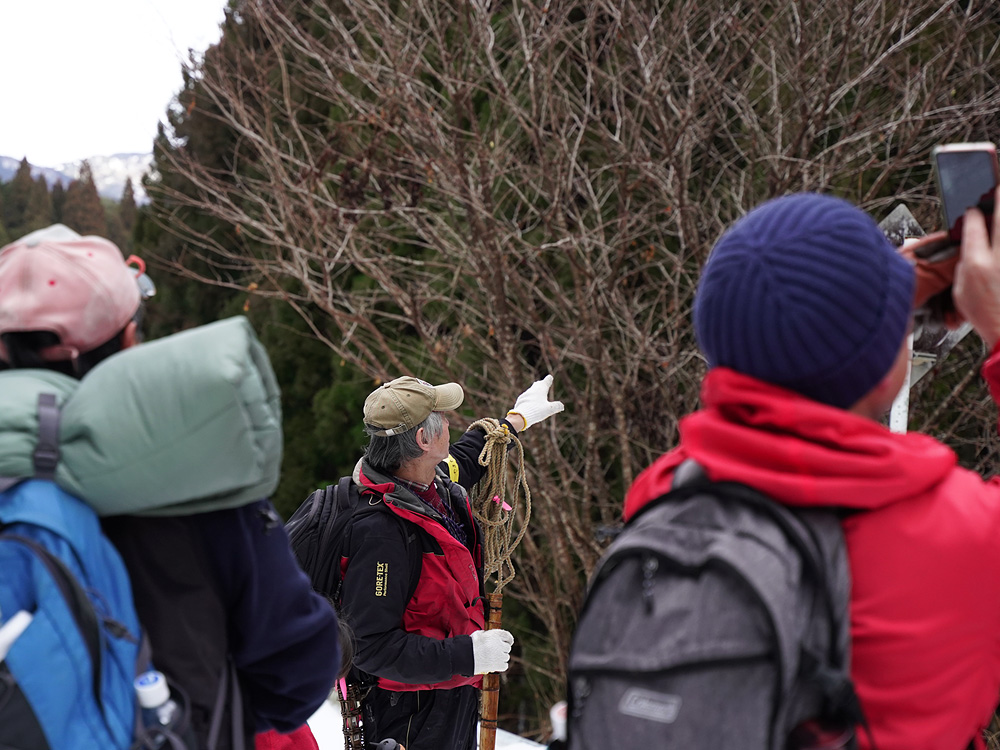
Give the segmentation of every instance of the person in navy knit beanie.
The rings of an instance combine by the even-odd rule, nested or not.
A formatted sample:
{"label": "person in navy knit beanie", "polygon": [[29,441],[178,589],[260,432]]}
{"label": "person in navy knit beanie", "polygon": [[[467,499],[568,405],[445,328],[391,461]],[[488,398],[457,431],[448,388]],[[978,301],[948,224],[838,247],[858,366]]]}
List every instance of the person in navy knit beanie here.
{"label": "person in navy knit beanie", "polygon": [[[1000,608],[989,606],[1000,586],[1000,483],[960,466],[954,450],[928,434],[889,431],[883,417],[907,381],[911,316],[941,294],[949,297],[957,316],[968,321],[983,340],[980,371],[995,404],[1000,400],[1000,212],[989,235],[986,217],[975,207],[965,213],[958,257],[923,257],[910,246],[894,249],[869,215],[843,199],[805,192],[769,200],[750,211],[719,238],[703,268],[693,307],[695,334],[709,368],[702,383],[700,408],[680,419],[677,444],[640,473],[627,491],[623,516],[632,520],[671,490],[679,473],[692,462],[712,482],[744,484],[791,510],[834,510],[841,521],[849,571],[850,674],[865,721],[854,737],[860,750],[983,749],[1000,690]],[[940,240],[929,234],[921,243]]]}
{"label": "person in navy knit beanie", "polygon": [[705,267],[695,296],[694,319],[697,340],[711,367],[722,366],[802,394],[829,405],[847,409],[889,372],[908,329],[914,292],[914,268],[893,248],[872,218],[848,202],[826,195],[806,193],[777,198],[762,204],[732,226],[716,244]]}

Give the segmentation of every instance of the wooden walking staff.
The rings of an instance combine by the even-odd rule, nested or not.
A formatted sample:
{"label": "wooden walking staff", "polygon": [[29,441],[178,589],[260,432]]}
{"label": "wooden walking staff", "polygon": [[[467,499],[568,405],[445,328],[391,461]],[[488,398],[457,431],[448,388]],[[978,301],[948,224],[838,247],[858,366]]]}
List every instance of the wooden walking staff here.
{"label": "wooden walking staff", "polygon": [[[497,672],[484,675],[482,688],[480,738],[479,746],[480,750],[494,750],[499,700],[500,676]],[[498,591],[486,595],[489,608],[489,615],[486,630],[498,629],[502,627],[502,594]]]}
{"label": "wooden walking staff", "polygon": [[[493,592],[487,594],[488,611],[487,630],[502,628],[502,588],[514,578],[514,568],[511,559],[512,553],[525,534],[530,516],[530,494],[523,474],[523,449],[516,436],[497,420],[486,418],[473,423],[469,429],[482,428],[486,433],[486,442],[478,460],[487,470],[474,488],[472,499],[473,511],[483,530],[483,551],[484,579],[496,573],[496,584]],[[484,675],[480,716],[481,720],[479,750],[494,750],[498,711],[500,675],[495,672]],[[507,485],[509,454],[512,449],[517,451],[517,474],[509,495]],[[520,515],[520,527],[515,537],[513,529]]]}

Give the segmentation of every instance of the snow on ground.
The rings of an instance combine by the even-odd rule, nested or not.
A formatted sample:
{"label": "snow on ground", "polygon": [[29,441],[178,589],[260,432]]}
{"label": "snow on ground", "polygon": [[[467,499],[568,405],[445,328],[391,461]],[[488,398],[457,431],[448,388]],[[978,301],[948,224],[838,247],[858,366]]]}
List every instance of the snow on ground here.
{"label": "snow on ground", "polygon": [[[344,739],[341,724],[341,713],[339,704],[334,696],[327,700],[308,722],[318,743],[321,750],[344,750]],[[543,748],[544,746],[499,729],[496,736],[496,750],[529,750],[533,748]]]}

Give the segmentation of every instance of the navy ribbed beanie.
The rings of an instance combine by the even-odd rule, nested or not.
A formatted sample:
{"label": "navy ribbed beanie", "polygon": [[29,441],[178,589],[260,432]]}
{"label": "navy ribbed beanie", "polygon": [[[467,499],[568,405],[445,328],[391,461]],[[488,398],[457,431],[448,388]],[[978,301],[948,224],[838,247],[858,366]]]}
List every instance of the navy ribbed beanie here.
{"label": "navy ribbed beanie", "polygon": [[731,227],[717,242],[702,273],[694,303],[694,321],[697,340],[711,367],[722,366],[802,394],[817,401],[847,409],[867,393],[889,372],[906,334],[914,295],[914,269],[898,254],[869,215],[842,199],[806,192],[774,199],[757,207]]}

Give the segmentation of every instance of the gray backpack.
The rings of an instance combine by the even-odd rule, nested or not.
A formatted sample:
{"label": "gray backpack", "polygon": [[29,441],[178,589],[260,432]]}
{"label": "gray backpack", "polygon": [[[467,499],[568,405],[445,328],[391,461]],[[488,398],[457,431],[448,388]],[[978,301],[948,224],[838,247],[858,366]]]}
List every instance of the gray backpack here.
{"label": "gray backpack", "polygon": [[572,750],[619,748],[786,750],[805,748],[845,748],[855,746],[855,727],[866,727],[849,673],[849,573],[840,521],[834,510],[793,511],[741,484],[708,482],[697,465],[690,461],[679,468],[672,490],[637,513],[609,548],[594,572],[573,641],[569,662],[568,747]]}

